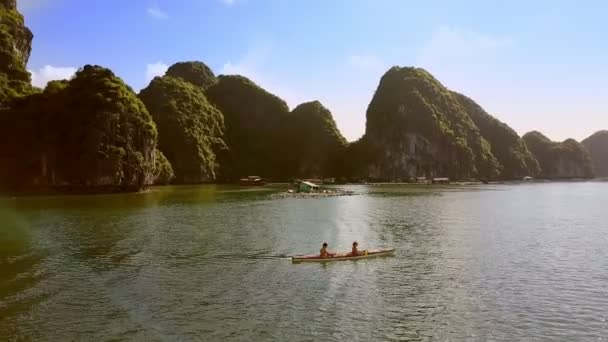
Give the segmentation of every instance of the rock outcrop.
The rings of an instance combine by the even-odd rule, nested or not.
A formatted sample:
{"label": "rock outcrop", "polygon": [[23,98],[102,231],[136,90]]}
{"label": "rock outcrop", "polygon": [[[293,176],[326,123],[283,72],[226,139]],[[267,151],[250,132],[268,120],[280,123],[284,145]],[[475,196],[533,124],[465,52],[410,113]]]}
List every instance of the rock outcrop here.
{"label": "rock outcrop", "polygon": [[291,151],[289,152],[292,159],[291,165],[295,167],[293,174],[298,177],[310,177],[319,178],[336,176],[340,165],[339,156],[344,153],[347,142],[338,129],[330,111],[317,101],[300,104],[292,111],[289,117],[289,126]]}
{"label": "rock outcrop", "polygon": [[31,51],[31,46],[33,35],[31,31],[25,26],[23,17],[17,10],[15,0],[0,0],[0,104],[5,106],[7,101],[18,96],[27,94],[31,92],[30,80],[31,76],[27,71],[26,67]]}
{"label": "rock outcrop", "polygon": [[584,146],[573,139],[568,139],[563,142],[553,142],[537,130],[524,134],[523,138],[528,148],[539,162],[540,168],[540,172],[539,177],[549,179],[588,178],[592,178],[593,176],[591,157],[588,151]]}
{"label": "rock outcrop", "polygon": [[157,149],[155,151],[155,157],[154,180],[154,184],[159,185],[163,185],[170,184],[175,177],[174,171],[170,163],[167,159],[162,152]]}
{"label": "rock outcrop", "polygon": [[490,144],[481,136],[480,132],[457,99],[429,73],[422,69],[394,67],[384,74],[367,111],[366,133],[359,143],[365,145],[358,149],[366,151],[367,156],[356,157],[367,161],[361,172],[370,179],[407,179],[419,176],[433,177],[446,176],[452,178],[469,178],[473,177],[494,178],[500,174],[501,166],[491,151]]}
{"label": "rock outcrop", "polygon": [[247,78],[235,75],[219,75],[217,83],[207,89],[206,94],[209,99],[223,114],[226,128],[224,138],[228,149],[220,159],[222,180],[234,180],[246,175],[257,175],[274,178],[284,178],[289,176],[292,166],[289,162],[291,150],[286,128],[289,114],[289,109],[285,101],[266,91]]}
{"label": "rock outcrop", "polygon": [[603,130],[595,133],[589,137],[582,141],[582,143],[589,151],[591,156],[594,173],[596,177],[601,177],[603,178],[608,177],[608,130]]}
{"label": "rock outcrop", "polygon": [[222,137],[224,128],[223,115],[213,106],[209,103],[201,87],[187,82],[184,78],[172,77],[168,72],[166,76],[154,78],[149,86],[141,91],[139,96],[151,114],[158,128],[159,136],[159,148],[171,164],[175,173],[175,183],[201,183],[215,180],[219,165],[215,153],[225,147]]}
{"label": "rock outcrop", "polygon": [[499,176],[502,179],[520,179],[527,176],[535,176],[539,173],[540,169],[538,162],[530,152],[519,135],[510,127],[489,114],[481,107],[471,99],[461,94],[455,92],[451,92],[452,96],[460,103],[479,130],[483,138],[487,140],[490,144],[492,153],[497,159],[502,166],[502,170]]}
{"label": "rock outcrop", "polygon": [[6,190],[21,191],[52,188],[78,192],[131,191],[139,190],[153,183],[157,133],[154,123],[143,104],[129,87],[109,70],[98,66],[88,65],[78,71],[72,81],[50,81],[44,92],[17,99],[8,114],[4,113],[3,119],[12,121],[12,129],[6,132],[10,144],[7,153],[3,154],[1,179]]}
{"label": "rock outcrop", "polygon": [[217,79],[211,69],[205,64],[199,61],[189,61],[187,62],[178,62],[168,68],[166,75],[171,77],[180,78],[196,86],[206,89],[217,82]]}

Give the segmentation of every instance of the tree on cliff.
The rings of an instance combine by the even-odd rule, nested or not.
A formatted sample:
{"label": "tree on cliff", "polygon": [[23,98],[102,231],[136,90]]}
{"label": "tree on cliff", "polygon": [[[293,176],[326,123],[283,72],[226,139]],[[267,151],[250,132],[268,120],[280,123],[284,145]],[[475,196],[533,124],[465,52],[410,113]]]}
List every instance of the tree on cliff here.
{"label": "tree on cliff", "polygon": [[523,138],[528,148],[540,164],[540,177],[549,179],[568,178],[593,178],[593,171],[591,159],[589,152],[584,146],[573,139],[568,139],[561,143],[552,141],[541,133],[537,131],[533,131],[525,134]]}
{"label": "tree on cliff", "polygon": [[222,114],[208,102],[202,88],[185,81],[181,78],[167,76],[156,77],[149,86],[141,91],[139,96],[148,109],[157,125],[159,133],[159,148],[171,164],[175,173],[175,180],[179,183],[196,183],[214,180],[219,166],[216,157],[216,152],[226,147],[221,137],[224,129],[224,123]]}
{"label": "tree on cliff", "polygon": [[500,176],[503,179],[520,179],[526,176],[536,176],[540,170],[538,162],[530,152],[523,141],[515,131],[509,126],[490,115],[471,99],[461,94],[455,92],[451,92],[452,96],[456,98],[461,105],[478,128],[481,134],[490,144],[492,153],[497,159],[503,167]]}

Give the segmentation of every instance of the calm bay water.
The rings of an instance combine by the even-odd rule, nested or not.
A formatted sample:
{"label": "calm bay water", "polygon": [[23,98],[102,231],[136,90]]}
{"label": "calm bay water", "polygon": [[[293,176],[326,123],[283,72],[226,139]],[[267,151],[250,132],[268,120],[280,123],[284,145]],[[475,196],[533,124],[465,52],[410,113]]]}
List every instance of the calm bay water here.
{"label": "calm bay water", "polygon": [[[452,187],[378,186],[349,186],[360,195],[317,199],[275,199],[270,195],[281,188],[248,189],[214,186],[157,188],[146,194],[0,199],[0,341],[142,340],[149,341],[406,341],[515,340],[589,341],[608,340],[608,183],[588,182]],[[326,240],[332,250],[347,250],[353,240],[359,241],[360,248],[396,247],[395,257],[317,264],[295,264],[280,256],[315,253]]]}

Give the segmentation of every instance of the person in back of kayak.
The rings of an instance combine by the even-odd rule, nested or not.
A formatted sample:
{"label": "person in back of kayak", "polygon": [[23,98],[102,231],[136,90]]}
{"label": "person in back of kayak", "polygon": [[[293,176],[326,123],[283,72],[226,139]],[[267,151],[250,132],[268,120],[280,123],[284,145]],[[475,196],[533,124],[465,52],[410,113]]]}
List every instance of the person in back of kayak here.
{"label": "person in back of kayak", "polygon": [[323,243],[322,247],[320,251],[320,256],[321,258],[334,257],[335,255],[335,253],[331,253],[327,251],[327,247],[328,245],[327,243]]}
{"label": "person in back of kayak", "polygon": [[352,249],[350,255],[351,256],[357,256],[361,254],[358,250],[358,248],[357,250],[358,244],[355,240],[352,245]]}
{"label": "person in back of kayak", "polygon": [[367,250],[359,251],[358,252],[357,246],[358,248],[358,243],[355,241],[354,243],[353,241],[351,253],[350,252],[349,256],[358,256],[363,255],[367,256],[368,254]]}

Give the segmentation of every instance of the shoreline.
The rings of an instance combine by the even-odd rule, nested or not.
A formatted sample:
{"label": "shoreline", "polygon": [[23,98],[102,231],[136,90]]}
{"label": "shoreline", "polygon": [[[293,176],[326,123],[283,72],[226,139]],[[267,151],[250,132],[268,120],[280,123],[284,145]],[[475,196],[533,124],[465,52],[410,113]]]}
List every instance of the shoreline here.
{"label": "shoreline", "polygon": [[[174,186],[232,186],[238,189],[267,189],[271,187],[285,186],[289,186],[291,182],[270,182],[262,186],[253,186],[239,185],[238,183],[216,182],[205,182],[203,183],[171,184],[153,185],[137,190],[133,190],[117,187],[92,187],[88,188],[82,187],[46,187],[39,189],[29,189],[21,191],[14,191],[0,192],[0,198],[30,197],[45,196],[77,196],[100,195],[125,194],[143,194],[151,192],[156,188],[160,188]],[[324,187],[332,187],[362,185],[371,186],[386,186],[390,185],[405,186],[423,186],[427,187],[436,186],[468,186],[491,185],[508,185],[531,184],[560,183],[606,182],[608,182],[608,178],[602,177],[603,178],[581,179],[535,179],[526,181],[522,180],[510,180],[485,182],[477,181],[455,181],[447,183],[401,182],[357,182],[337,183],[319,184]]]}

